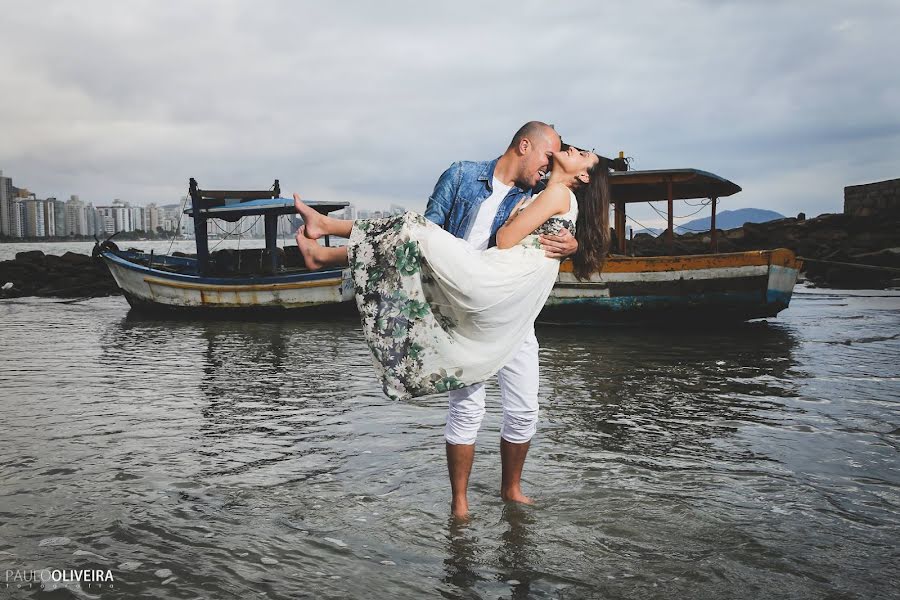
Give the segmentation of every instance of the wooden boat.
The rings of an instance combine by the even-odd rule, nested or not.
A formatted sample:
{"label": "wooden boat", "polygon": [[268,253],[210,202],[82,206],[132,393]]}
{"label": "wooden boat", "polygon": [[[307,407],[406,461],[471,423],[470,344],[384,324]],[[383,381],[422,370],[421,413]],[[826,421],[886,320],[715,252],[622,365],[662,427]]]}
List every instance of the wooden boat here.
{"label": "wooden boat", "polygon": [[[197,250],[196,256],[178,255],[156,255],[134,250],[121,251],[109,240],[95,245],[95,255],[102,258],[132,307],[138,310],[195,312],[200,311],[208,314],[278,312],[293,309],[343,305],[353,300],[353,283],[348,269],[331,269],[312,271],[306,269],[296,246],[278,248],[276,244],[279,215],[294,214],[293,200],[281,198],[278,179],[271,190],[248,191],[201,190],[193,177],[190,181],[191,207],[183,212],[193,217]],[[233,222],[241,218],[255,215],[265,219],[266,249],[223,250],[211,253],[208,246],[207,220],[215,219]],[[306,202],[323,214],[344,208],[347,203]]]}
{"label": "wooden boat", "polygon": [[[738,193],[740,186],[710,173],[691,169],[657,171],[620,171],[610,175],[617,233],[625,230],[625,204],[668,199],[669,220],[666,238],[673,248],[673,200],[709,197],[713,208],[710,254],[642,257],[627,256],[625,235],[617,235],[617,253],[608,258],[601,271],[582,282],[573,277],[571,261],[564,261],[556,284],[539,321],[561,323],[577,323],[595,321],[682,321],[743,320],[774,316],[788,306],[801,264],[792,251],[783,249],[723,254],[716,252],[715,199]],[[143,310],[200,311],[208,314],[278,312],[293,309],[340,307],[352,312],[353,284],[348,269],[307,270],[296,246],[276,248],[278,216],[295,213],[292,200],[281,198],[278,180],[270,191],[200,190],[193,178],[190,185],[191,208],[184,212],[194,218],[197,256],[167,255],[120,250],[108,241],[97,246],[94,252],[103,259],[132,307]],[[208,248],[207,219],[233,220],[258,214],[266,220],[266,248],[261,250],[226,250],[211,254]],[[348,203],[307,202],[324,214],[343,208]],[[613,163],[626,167],[622,159]]]}
{"label": "wooden boat", "polygon": [[709,255],[628,256],[625,235],[617,234],[617,253],[608,258],[600,271],[584,281],[575,279],[570,261],[563,262],[558,280],[538,321],[561,323],[575,323],[597,321],[664,322],[675,324],[683,322],[736,321],[775,316],[788,306],[802,264],[791,250],[783,249],[718,254],[715,221],[716,202],[718,198],[732,195],[742,190],[739,186],[714,174],[693,169],[614,172],[610,177],[616,232],[625,232],[626,203],[666,200],[668,204],[668,225],[665,235],[670,253],[674,246],[673,217],[673,200],[709,198],[712,209]]}

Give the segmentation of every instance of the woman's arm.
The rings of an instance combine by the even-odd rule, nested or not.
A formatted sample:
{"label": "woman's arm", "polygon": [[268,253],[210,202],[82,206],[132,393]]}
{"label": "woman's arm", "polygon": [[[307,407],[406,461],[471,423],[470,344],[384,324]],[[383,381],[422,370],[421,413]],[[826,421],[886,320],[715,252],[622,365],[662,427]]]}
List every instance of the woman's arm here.
{"label": "woman's arm", "polygon": [[496,237],[497,247],[503,249],[514,246],[553,216],[564,214],[569,208],[570,198],[568,188],[562,184],[550,186],[546,189],[529,205],[514,218],[502,226],[498,231]]}

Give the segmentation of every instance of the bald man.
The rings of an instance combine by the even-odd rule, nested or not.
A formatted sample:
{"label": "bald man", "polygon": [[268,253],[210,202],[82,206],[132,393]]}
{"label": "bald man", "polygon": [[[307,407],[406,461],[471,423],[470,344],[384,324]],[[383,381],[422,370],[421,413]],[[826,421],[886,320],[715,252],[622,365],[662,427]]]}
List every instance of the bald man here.
{"label": "bald man", "polygon": [[[486,249],[496,244],[496,234],[519,201],[530,196],[549,168],[552,153],[560,150],[561,138],[549,124],[531,120],[517,131],[505,152],[497,159],[481,162],[462,161],[453,163],[440,177],[428,202],[425,217],[478,249]],[[513,359],[498,372],[503,416],[501,431],[501,453],[502,475],[500,494],[503,500],[530,504],[531,500],[521,491],[521,475],[538,419],[538,387],[539,377],[538,344],[533,329]],[[445,430],[446,454],[452,494],[451,511],[454,517],[463,518],[468,515],[467,487],[474,459],[475,443],[485,410],[485,389],[483,383],[449,392],[449,408]],[[548,256],[562,259],[575,253],[578,245],[570,231],[564,230],[557,236],[541,236],[540,241]]]}

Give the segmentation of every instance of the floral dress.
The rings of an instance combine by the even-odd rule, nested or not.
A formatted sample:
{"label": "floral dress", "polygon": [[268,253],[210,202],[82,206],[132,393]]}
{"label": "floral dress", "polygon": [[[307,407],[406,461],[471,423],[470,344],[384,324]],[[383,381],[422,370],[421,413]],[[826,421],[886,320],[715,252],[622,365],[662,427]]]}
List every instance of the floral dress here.
{"label": "floral dress", "polygon": [[578,206],[571,191],[569,212],[552,218],[513,248],[478,250],[416,213],[354,222],[347,250],[364,332],[386,395],[396,400],[459,389],[488,379],[513,358],[530,331],[558,276],[559,260],[546,257],[537,239],[540,234],[557,233],[564,227],[574,234]]}

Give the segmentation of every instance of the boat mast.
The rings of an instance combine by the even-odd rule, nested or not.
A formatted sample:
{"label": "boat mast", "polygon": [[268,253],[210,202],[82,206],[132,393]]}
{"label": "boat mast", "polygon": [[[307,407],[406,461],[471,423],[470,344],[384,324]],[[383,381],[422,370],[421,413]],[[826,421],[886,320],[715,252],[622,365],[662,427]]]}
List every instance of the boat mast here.
{"label": "boat mast", "polygon": [[197,260],[198,270],[198,274],[205,275],[208,270],[209,255],[208,244],[207,220],[202,210],[205,206],[196,181],[192,176],[189,181],[189,194],[191,198],[192,212],[194,226]]}
{"label": "boat mast", "polygon": [[[268,213],[264,214],[265,233],[266,249],[269,256],[271,273],[273,274],[277,273],[278,269],[277,238],[278,222],[280,214],[275,213]],[[279,180],[275,179],[272,197],[277,198],[281,195]]]}

